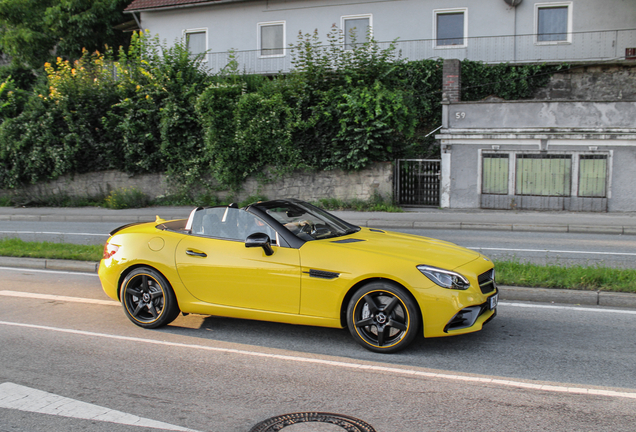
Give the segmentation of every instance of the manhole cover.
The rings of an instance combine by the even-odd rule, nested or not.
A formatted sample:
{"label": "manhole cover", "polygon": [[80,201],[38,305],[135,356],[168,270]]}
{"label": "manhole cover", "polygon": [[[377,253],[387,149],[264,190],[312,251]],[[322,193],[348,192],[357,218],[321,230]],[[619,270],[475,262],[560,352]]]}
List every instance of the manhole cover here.
{"label": "manhole cover", "polygon": [[309,412],[303,412],[289,414],[273,417],[259,423],[252,428],[249,432],[274,432],[284,430],[284,432],[315,432],[335,432],[344,430],[348,432],[377,432],[372,426],[363,421],[349,416],[329,413]]}

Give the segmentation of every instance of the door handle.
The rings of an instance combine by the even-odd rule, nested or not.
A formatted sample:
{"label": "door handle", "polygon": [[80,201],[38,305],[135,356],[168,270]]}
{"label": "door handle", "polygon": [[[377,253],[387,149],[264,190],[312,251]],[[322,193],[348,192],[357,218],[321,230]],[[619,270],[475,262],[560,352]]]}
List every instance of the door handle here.
{"label": "door handle", "polygon": [[186,249],[186,255],[194,256],[199,257],[207,257],[207,254],[200,252],[196,252],[192,250],[188,249],[187,251]]}

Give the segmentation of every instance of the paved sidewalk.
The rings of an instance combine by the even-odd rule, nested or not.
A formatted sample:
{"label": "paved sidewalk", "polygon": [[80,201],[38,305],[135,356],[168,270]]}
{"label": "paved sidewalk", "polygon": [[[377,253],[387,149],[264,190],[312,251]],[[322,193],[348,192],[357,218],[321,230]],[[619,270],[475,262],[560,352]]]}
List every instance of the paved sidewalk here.
{"label": "paved sidewalk", "polygon": [[[382,228],[410,228],[467,229],[521,231],[614,234],[629,234],[636,235],[636,212],[622,213],[594,213],[543,211],[518,211],[465,209],[409,208],[403,213],[336,211],[332,213],[350,222],[362,226]],[[154,220],[157,214],[165,219],[187,218],[193,207],[155,207],[139,209],[114,210],[94,207],[74,208],[22,208],[0,207],[0,226],[3,221],[28,221],[113,222],[128,223]]]}

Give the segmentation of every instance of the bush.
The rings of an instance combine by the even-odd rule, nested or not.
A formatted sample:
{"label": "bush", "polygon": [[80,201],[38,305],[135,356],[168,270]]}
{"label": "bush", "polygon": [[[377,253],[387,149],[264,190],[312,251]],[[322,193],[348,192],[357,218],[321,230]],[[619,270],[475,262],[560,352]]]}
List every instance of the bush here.
{"label": "bush", "polygon": [[9,207],[14,205],[13,200],[8,196],[0,196],[0,207]]}
{"label": "bush", "polygon": [[147,195],[135,188],[122,188],[112,191],[104,200],[105,207],[112,209],[143,208],[150,205],[151,201]]}
{"label": "bush", "polygon": [[393,204],[392,200],[383,198],[380,194],[376,193],[368,200],[361,200],[357,199],[348,201],[342,200],[335,198],[328,198],[320,199],[315,205],[326,210],[347,210],[373,212],[395,212],[400,213],[404,211],[401,208]]}
{"label": "bush", "polygon": [[[426,136],[441,124],[441,84],[442,60],[403,61],[392,44],[383,50],[372,38],[343,50],[343,33],[334,26],[327,36],[328,44],[320,45],[317,33],[300,35],[293,49],[293,72],[269,78],[240,74],[235,60],[214,75],[204,68],[203,55],[192,56],[182,41],[168,48],[144,33],[135,34],[128,49],[120,49],[117,62],[113,53],[86,52],[74,63],[60,58],[53,64],[47,64],[44,86],[18,68],[0,69],[0,188],[17,188],[25,184],[54,179],[62,175],[114,169],[131,174],[165,172],[171,185],[186,191],[185,197],[213,192],[218,185],[238,190],[248,176],[280,175],[298,169],[363,169],[372,163],[406,157],[430,157],[439,151],[433,135]],[[463,100],[479,99],[490,94],[512,99],[531,96],[560,67],[533,65],[486,65],[465,60],[462,64]]]}

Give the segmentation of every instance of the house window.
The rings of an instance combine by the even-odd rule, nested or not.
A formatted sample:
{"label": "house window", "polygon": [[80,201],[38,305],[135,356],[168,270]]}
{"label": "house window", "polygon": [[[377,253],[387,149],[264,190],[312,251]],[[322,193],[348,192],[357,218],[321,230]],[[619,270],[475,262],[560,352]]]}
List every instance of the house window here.
{"label": "house window", "polygon": [[516,157],[516,182],[515,195],[552,196],[571,196],[571,179],[572,159],[571,155],[518,154]]}
{"label": "house window", "polygon": [[509,154],[484,154],[482,160],[482,194],[508,194],[509,164]]}
{"label": "house window", "polygon": [[365,43],[371,35],[372,25],[372,15],[360,15],[358,16],[342,16],[342,28],[344,32],[345,42],[345,49],[351,49],[355,40],[358,43]]}
{"label": "house window", "polygon": [[194,29],[192,30],[185,30],[185,37],[186,47],[189,52],[194,56],[205,53],[207,50],[207,29]]}
{"label": "house window", "polygon": [[535,5],[536,9],[535,13],[536,17],[536,37],[537,43],[551,44],[556,43],[571,42],[571,18],[572,6],[570,2],[565,3],[539,3]]}
{"label": "house window", "polygon": [[606,197],[607,193],[607,155],[581,155],[579,159],[579,173],[578,196],[583,197]]}
{"label": "house window", "polygon": [[258,36],[260,55],[262,57],[284,56],[285,36],[285,24],[284,20],[279,22],[258,23]]}
{"label": "house window", "polygon": [[434,35],[436,47],[446,48],[453,47],[465,47],[467,44],[467,9],[434,10]]}

